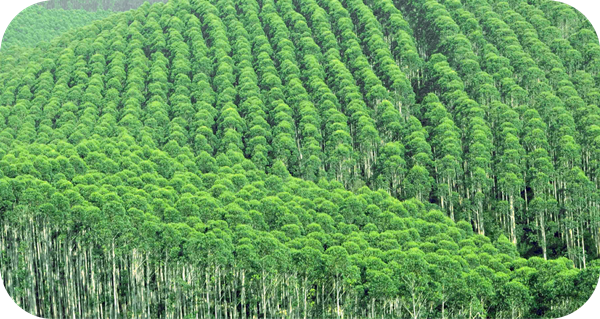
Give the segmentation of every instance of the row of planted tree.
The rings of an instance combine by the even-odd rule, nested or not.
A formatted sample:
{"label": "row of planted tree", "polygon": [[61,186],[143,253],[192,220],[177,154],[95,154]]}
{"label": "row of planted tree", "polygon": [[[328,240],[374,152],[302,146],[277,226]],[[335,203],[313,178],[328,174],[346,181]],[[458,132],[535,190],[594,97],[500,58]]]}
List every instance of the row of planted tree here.
{"label": "row of planted tree", "polygon": [[[484,36],[475,16],[456,2],[446,4],[450,11],[435,1],[423,2],[410,22],[422,25],[413,41],[411,28],[391,1],[374,4],[346,4],[365,14],[350,13],[339,2],[297,4],[283,1],[259,9],[241,3],[240,13],[248,12],[240,22],[232,12],[221,14],[226,22],[235,21],[233,28],[192,18],[186,25],[182,22],[194,16],[173,16],[173,23],[160,18],[133,17],[127,28],[136,34],[111,41],[123,45],[129,38],[137,40],[135,52],[120,48],[124,55],[108,60],[102,49],[106,36],[101,36],[96,46],[79,44],[75,53],[63,52],[64,64],[80,64],[79,83],[67,83],[63,89],[76,92],[68,98],[78,107],[92,79],[98,98],[85,101],[97,105],[107,98],[128,100],[130,105],[112,105],[114,121],[127,122],[137,140],[144,136],[161,145],[170,137],[180,145],[194,144],[194,151],[215,154],[232,140],[261,168],[269,166],[275,158],[283,161],[294,176],[315,180],[323,176],[340,180],[347,188],[356,189],[365,184],[375,189],[382,188],[401,199],[413,197],[438,203],[454,220],[468,219],[479,233],[496,236],[502,231],[527,255],[538,254],[556,256],[565,253],[583,268],[585,256],[598,253],[596,189],[594,142],[597,122],[596,89],[591,73],[563,69],[561,59],[535,37],[525,38],[536,29],[515,26],[529,51],[524,52],[512,30],[487,7],[479,7],[489,39]],[[12,105],[22,88],[25,95],[35,84],[7,83],[2,103]],[[125,79],[125,58],[130,52],[136,59],[135,88],[121,86]],[[221,21],[217,7],[207,13],[208,21]],[[171,123],[170,130],[182,130],[173,138],[164,130]],[[547,243],[557,233],[563,243]],[[96,66],[92,71],[85,67],[86,59]],[[524,19],[513,18],[515,24],[527,25]],[[422,103],[415,104],[414,86]],[[353,24],[366,29],[354,34]],[[389,21],[379,30],[377,21]],[[537,61],[529,58],[528,52],[535,53]],[[121,96],[123,90],[136,96]],[[234,91],[243,84],[241,95]],[[441,11],[446,19],[437,19]],[[449,53],[447,58],[436,52]],[[165,40],[165,27],[170,38]],[[60,114],[58,107],[51,114]]]}
{"label": "row of planted tree", "polygon": [[[592,76],[581,69],[583,61],[564,61],[536,37],[536,29],[504,2],[497,2],[491,6],[479,1],[466,2],[464,7],[459,1],[423,1],[418,7],[416,2],[397,3],[402,10],[417,10],[409,22],[420,27],[415,34],[422,51],[434,53],[429,59],[430,71],[425,73],[443,102],[453,110],[454,119],[464,134],[464,176],[472,176],[473,181],[466,180],[464,191],[458,191],[459,201],[462,194],[475,206],[475,217],[479,213],[478,208],[484,211],[494,211],[493,224],[500,225],[513,243],[519,244],[522,254],[536,254],[526,242],[532,240],[544,256],[548,256],[548,240],[558,234],[566,248],[566,254],[580,266],[585,268],[586,239],[598,249],[597,231],[598,226],[596,170],[587,164],[597,162],[587,155],[594,153],[594,128],[598,122],[597,89]],[[475,229],[485,233],[486,225],[474,218]],[[449,54],[447,59],[437,53]]]}

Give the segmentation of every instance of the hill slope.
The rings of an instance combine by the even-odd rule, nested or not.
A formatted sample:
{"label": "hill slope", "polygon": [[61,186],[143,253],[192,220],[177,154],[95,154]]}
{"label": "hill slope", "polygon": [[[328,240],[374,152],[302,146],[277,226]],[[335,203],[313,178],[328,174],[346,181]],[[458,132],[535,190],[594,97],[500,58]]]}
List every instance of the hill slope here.
{"label": "hill slope", "polygon": [[106,11],[89,12],[81,10],[46,9],[42,6],[34,5],[27,8],[18,14],[9,25],[2,38],[2,43],[1,48],[6,49],[14,46],[33,47],[43,41],[49,41],[69,30],[89,24],[93,21],[107,17],[112,12]]}
{"label": "hill slope", "polygon": [[161,2],[165,3],[169,0],[48,0],[38,4],[49,9],[54,9],[61,8],[67,10],[78,10],[95,11],[99,10],[122,11],[139,8],[145,2],[151,3]]}
{"label": "hill slope", "polygon": [[592,31],[573,14],[573,29],[566,29],[525,1],[461,1],[253,0],[176,0],[115,14],[35,48],[0,52],[0,240],[0,272],[11,296],[27,311],[43,317],[177,318],[216,317],[250,318],[383,317],[387,318],[476,317],[558,317],[573,312],[589,298],[600,276],[598,190],[598,74]]}

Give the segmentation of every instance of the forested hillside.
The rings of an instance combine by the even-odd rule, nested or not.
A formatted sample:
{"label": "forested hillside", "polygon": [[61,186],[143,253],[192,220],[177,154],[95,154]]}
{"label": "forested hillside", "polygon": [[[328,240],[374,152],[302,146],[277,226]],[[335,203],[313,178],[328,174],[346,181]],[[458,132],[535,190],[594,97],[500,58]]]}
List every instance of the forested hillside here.
{"label": "forested hillside", "polygon": [[49,9],[58,8],[62,8],[66,10],[80,9],[90,11],[102,10],[119,11],[125,11],[137,8],[145,2],[151,3],[163,2],[165,3],[169,0],[47,0],[38,4]]}
{"label": "forested hillside", "polygon": [[442,0],[172,0],[114,14],[68,33],[35,48],[0,51],[0,272],[10,296],[25,310],[45,318],[531,318],[564,316],[576,310],[592,295],[600,275],[600,149],[600,47],[595,31],[583,16],[570,7],[548,1]]}
{"label": "forested hillside", "polygon": [[107,17],[112,12],[106,11],[101,11],[91,12],[80,10],[46,9],[41,6],[35,5],[29,7],[22,11],[11,21],[2,38],[1,49],[8,49],[16,46],[27,47],[33,47],[43,41],[49,41],[58,36],[72,29],[81,27],[89,24],[93,21]]}

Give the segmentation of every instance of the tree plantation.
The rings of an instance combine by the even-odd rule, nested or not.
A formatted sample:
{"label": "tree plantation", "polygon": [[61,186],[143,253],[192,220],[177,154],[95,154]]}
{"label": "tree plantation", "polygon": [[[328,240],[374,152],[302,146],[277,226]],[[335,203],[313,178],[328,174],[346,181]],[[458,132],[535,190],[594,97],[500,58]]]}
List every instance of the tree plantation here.
{"label": "tree plantation", "polygon": [[34,9],[49,20],[54,12],[90,19],[53,39],[44,35],[44,43],[18,30],[33,30],[25,18],[12,22],[14,44],[0,52],[0,273],[10,296],[25,310],[43,318],[305,318],[558,318],[578,310],[593,293],[600,275],[600,44],[592,26],[577,10],[556,1],[534,0],[168,0],[113,14],[57,9],[124,10],[135,1],[59,1]]}

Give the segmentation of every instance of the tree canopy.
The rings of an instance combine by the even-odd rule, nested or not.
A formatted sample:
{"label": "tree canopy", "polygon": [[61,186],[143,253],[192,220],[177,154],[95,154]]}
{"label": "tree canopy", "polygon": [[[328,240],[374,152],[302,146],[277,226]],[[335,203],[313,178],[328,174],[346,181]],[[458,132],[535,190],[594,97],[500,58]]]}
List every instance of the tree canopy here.
{"label": "tree canopy", "polygon": [[[501,0],[173,0],[151,4],[117,0],[99,1],[56,1],[28,9],[6,41],[13,44],[0,54],[0,271],[8,292],[23,309],[45,318],[487,318],[559,318],[576,310],[591,297],[600,276],[599,115],[600,90],[598,37],[586,20],[571,8],[546,1]],[[81,18],[81,27],[74,22],[35,39],[25,32],[63,15]],[[39,17],[37,25],[24,25]]]}

